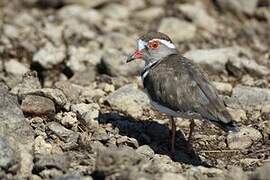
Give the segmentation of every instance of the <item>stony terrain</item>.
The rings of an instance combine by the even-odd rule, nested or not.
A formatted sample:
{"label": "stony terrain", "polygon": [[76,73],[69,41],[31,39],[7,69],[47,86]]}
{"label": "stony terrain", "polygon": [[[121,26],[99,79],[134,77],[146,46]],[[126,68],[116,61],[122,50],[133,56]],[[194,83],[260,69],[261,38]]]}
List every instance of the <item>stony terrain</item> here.
{"label": "stony terrain", "polygon": [[[203,179],[228,180],[268,179],[270,175],[270,55],[270,0],[109,0],[0,0],[0,179],[28,179],[35,180],[46,179],[69,180],[113,179],[146,180],[188,180]],[[168,34],[176,43],[183,55],[198,63],[207,73],[220,93],[231,114],[241,127],[239,133],[227,134],[209,123],[196,120],[196,125],[193,141],[193,149],[188,145],[185,138],[189,130],[189,121],[181,118],[177,121],[177,133],[176,154],[171,155],[169,147],[170,143],[169,118],[152,109],[146,96],[142,91],[142,85],[138,75],[143,66],[143,61],[133,62],[127,65],[124,60],[127,54],[133,52],[136,46],[135,40],[142,34],[151,30],[158,30]]]}

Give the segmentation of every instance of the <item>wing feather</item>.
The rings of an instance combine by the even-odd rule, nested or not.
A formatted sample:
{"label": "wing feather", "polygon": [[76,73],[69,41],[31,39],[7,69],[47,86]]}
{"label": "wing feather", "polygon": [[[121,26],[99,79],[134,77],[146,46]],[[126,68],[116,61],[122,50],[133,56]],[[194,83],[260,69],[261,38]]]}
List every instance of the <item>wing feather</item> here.
{"label": "wing feather", "polygon": [[211,121],[220,122],[226,124],[232,121],[232,119],[230,115],[227,111],[225,106],[222,100],[218,97],[217,91],[214,87],[209,81],[207,77],[200,68],[191,62],[190,60],[178,55],[172,55],[165,59],[161,61],[159,65],[150,70],[148,75],[145,80],[146,88],[152,100],[175,111],[184,112],[191,112],[198,113],[203,119],[207,119]]}

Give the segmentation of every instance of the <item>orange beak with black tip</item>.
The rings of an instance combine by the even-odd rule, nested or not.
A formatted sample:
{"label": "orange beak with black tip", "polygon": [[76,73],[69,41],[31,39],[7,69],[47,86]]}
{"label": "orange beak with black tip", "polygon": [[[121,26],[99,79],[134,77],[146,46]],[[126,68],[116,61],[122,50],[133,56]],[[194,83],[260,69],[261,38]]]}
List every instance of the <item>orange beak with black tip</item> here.
{"label": "orange beak with black tip", "polygon": [[142,58],[143,54],[142,51],[138,50],[135,51],[135,52],[127,57],[126,63],[128,63],[136,59],[138,59]]}

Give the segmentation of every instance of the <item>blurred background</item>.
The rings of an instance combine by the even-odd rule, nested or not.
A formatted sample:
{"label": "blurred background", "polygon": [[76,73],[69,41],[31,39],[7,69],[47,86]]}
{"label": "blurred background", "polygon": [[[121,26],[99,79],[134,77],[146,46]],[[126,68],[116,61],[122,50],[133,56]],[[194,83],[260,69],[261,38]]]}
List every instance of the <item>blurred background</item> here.
{"label": "blurred background", "polygon": [[[37,70],[43,85],[50,86],[60,79],[70,79],[76,72],[84,70],[89,65],[101,65],[101,72],[114,76],[122,75],[127,76],[137,74],[142,67],[141,63],[132,63],[129,67],[124,64],[125,56],[136,48],[136,40],[141,35],[151,30],[164,32],[169,35],[178,46],[181,52],[201,64],[213,73],[225,73],[225,81],[228,73],[239,80],[249,71],[253,73],[250,78],[257,78],[252,75],[266,75],[265,67],[269,67],[269,49],[270,43],[269,20],[269,0],[202,0],[198,1],[172,0],[125,0],[121,1],[113,0],[15,0],[9,1],[1,0],[1,42],[0,46],[1,50],[2,70],[6,67],[5,72],[11,75],[1,75],[1,79],[11,87],[18,82],[17,77],[29,70]],[[210,59],[189,51],[197,49],[215,49],[233,47],[228,53],[218,55],[214,58]],[[243,62],[226,57],[232,55],[252,62]],[[18,68],[14,73],[13,66]],[[249,63],[257,64],[249,67]],[[242,56],[238,54],[241,50]]]}
{"label": "blurred background", "polygon": [[[195,177],[206,178],[215,177],[236,179],[269,178],[269,165],[263,165],[269,161],[270,150],[270,20],[270,0],[264,0],[0,0],[0,148],[6,153],[0,155],[0,179],[5,179],[24,176],[33,179],[69,178],[74,179],[102,179],[106,178],[135,179],[142,177],[149,179],[191,179]],[[241,133],[229,138],[213,126],[196,120],[197,128],[194,139],[194,153],[189,155],[183,137],[188,131],[189,121],[183,120],[177,122],[178,131],[177,140],[177,156],[172,158],[168,155],[169,137],[168,119],[150,108],[147,97],[141,92],[142,86],[139,75],[144,65],[140,60],[125,64],[126,56],[136,50],[136,41],[140,36],[149,31],[159,31],[169,35],[182,54],[201,66],[208,74],[212,82],[222,96],[233,118],[245,127]],[[224,154],[215,149],[227,149]],[[253,172],[249,174],[243,171]]]}

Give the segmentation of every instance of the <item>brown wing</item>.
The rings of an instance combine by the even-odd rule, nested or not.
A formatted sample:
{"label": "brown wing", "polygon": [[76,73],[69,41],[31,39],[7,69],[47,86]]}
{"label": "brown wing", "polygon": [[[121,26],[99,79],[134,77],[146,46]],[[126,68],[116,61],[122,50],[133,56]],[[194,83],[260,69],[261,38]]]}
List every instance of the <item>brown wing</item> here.
{"label": "brown wing", "polygon": [[232,118],[226,110],[225,106],[223,102],[218,96],[216,89],[211,85],[208,79],[200,69],[199,67],[195,65],[189,60],[185,58],[178,55],[172,55],[168,57],[170,59],[165,59],[150,71],[148,75],[145,79],[145,83],[148,93],[153,100],[173,110],[183,112],[189,112],[196,113],[200,114],[203,119],[206,119],[224,124],[231,122]]}

